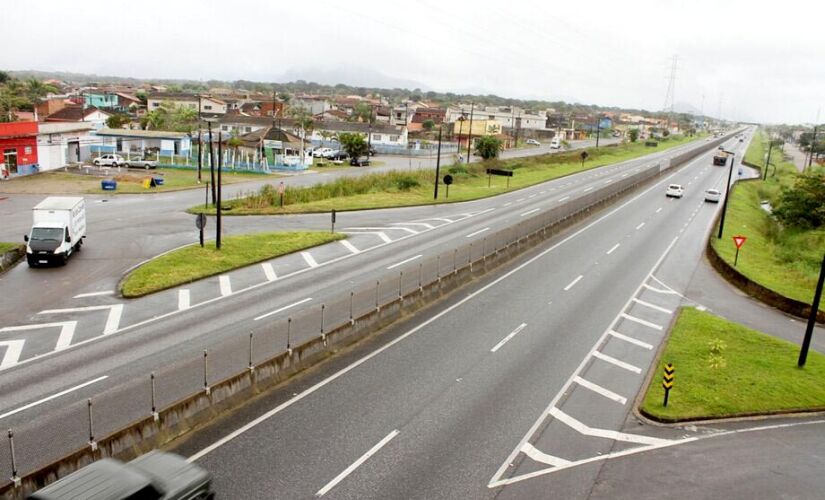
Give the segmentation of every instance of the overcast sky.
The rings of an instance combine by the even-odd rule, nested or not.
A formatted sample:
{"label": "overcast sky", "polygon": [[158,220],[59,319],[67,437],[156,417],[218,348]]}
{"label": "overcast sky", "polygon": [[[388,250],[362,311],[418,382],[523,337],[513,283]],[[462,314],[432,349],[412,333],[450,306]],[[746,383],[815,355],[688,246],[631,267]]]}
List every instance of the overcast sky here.
{"label": "overcast sky", "polygon": [[494,93],[506,97],[575,100],[583,103],[659,110],[664,108],[673,56],[678,56],[674,100],[728,119],[794,123],[812,123],[825,101],[825,41],[822,37],[825,3],[813,0],[764,3],[751,0],[592,0],[587,2],[550,0],[475,1],[409,0],[292,1],[212,0],[74,1],[4,0],[0,69],[55,70],[135,77],[281,81],[301,78],[326,83],[415,87],[441,91]]}

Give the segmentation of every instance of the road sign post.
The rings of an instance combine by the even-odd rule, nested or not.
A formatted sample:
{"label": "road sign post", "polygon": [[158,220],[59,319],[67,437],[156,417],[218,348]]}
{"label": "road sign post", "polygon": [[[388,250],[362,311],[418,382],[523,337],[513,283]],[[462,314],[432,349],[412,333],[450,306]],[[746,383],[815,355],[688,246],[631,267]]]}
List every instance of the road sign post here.
{"label": "road sign post", "polygon": [[443,181],[446,187],[446,197],[448,200],[449,196],[449,187],[453,182],[453,177],[448,174],[444,176]]}
{"label": "road sign post", "polygon": [[281,181],[279,185],[278,191],[280,200],[280,207],[284,207],[284,200],[285,186],[283,181]]}
{"label": "road sign post", "polygon": [[200,246],[203,247],[204,245],[204,227],[205,229],[207,219],[205,214],[199,213],[196,218],[195,224],[199,231],[199,238]]}
{"label": "road sign post", "polygon": [[334,209],[332,209],[331,214],[331,232],[334,233],[334,229],[336,221],[336,210]]}
{"label": "road sign post", "polygon": [[584,163],[588,158],[589,157],[589,153],[587,151],[583,151],[580,153],[581,161],[581,165],[583,168]]}
{"label": "road sign post", "polygon": [[664,368],[663,373],[663,380],[662,384],[664,389],[664,395],[663,406],[666,407],[668,403],[669,393],[673,386],[675,374],[675,368],[672,363],[668,363]]}
{"label": "road sign post", "polygon": [[825,256],[823,256],[822,265],[811,308],[805,334],[798,361],[798,365],[801,369],[805,365],[814,327],[816,320],[823,291],[823,287],[825,284]]}
{"label": "road sign post", "polygon": [[745,236],[737,235],[738,236],[733,236],[733,240],[736,247],[736,251],[734,265],[736,267],[738,262],[738,258],[739,252],[740,250],[747,238]]}

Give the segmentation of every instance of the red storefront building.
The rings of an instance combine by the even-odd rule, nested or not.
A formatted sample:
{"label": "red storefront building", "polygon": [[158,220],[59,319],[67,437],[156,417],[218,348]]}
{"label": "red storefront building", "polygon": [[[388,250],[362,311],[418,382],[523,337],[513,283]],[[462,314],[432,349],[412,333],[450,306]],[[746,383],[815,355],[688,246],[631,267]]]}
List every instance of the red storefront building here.
{"label": "red storefront building", "polygon": [[38,162],[37,145],[38,122],[22,122],[0,123],[0,155],[0,178],[8,178],[12,176],[29,174],[36,171]]}

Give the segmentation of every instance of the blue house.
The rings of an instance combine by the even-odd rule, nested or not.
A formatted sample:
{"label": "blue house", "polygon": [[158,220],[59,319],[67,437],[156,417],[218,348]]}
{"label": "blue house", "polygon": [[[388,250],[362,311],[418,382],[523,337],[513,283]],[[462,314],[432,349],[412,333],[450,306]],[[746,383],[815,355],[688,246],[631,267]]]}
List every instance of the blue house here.
{"label": "blue house", "polygon": [[116,93],[106,92],[98,92],[90,91],[88,92],[83,92],[82,95],[85,101],[86,107],[95,107],[101,109],[119,109],[120,107],[118,95]]}

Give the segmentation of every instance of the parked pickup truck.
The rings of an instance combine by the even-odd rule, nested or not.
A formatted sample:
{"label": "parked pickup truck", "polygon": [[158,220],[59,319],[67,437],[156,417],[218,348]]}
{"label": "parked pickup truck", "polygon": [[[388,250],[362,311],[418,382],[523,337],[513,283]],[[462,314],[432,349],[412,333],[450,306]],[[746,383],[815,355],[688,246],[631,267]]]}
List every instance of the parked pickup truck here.
{"label": "parked pickup truck", "polygon": [[135,156],[128,158],[124,161],[123,165],[128,168],[137,168],[152,169],[157,167],[157,161],[149,159],[145,157],[139,156]]}
{"label": "parked pickup truck", "polygon": [[211,488],[211,477],[209,473],[197,465],[189,463],[182,457],[173,454],[157,451],[153,451],[126,463],[108,457],[92,463],[36,492],[28,498],[32,500],[66,500],[73,499],[96,500],[126,500],[138,499],[142,500],[213,499],[214,493]]}
{"label": "parked pickup truck", "polygon": [[83,197],[48,197],[33,208],[33,223],[29,234],[23,236],[26,243],[27,262],[30,267],[36,267],[37,265],[54,263],[65,264],[71,254],[79,250],[86,235],[86,224],[85,201]]}

